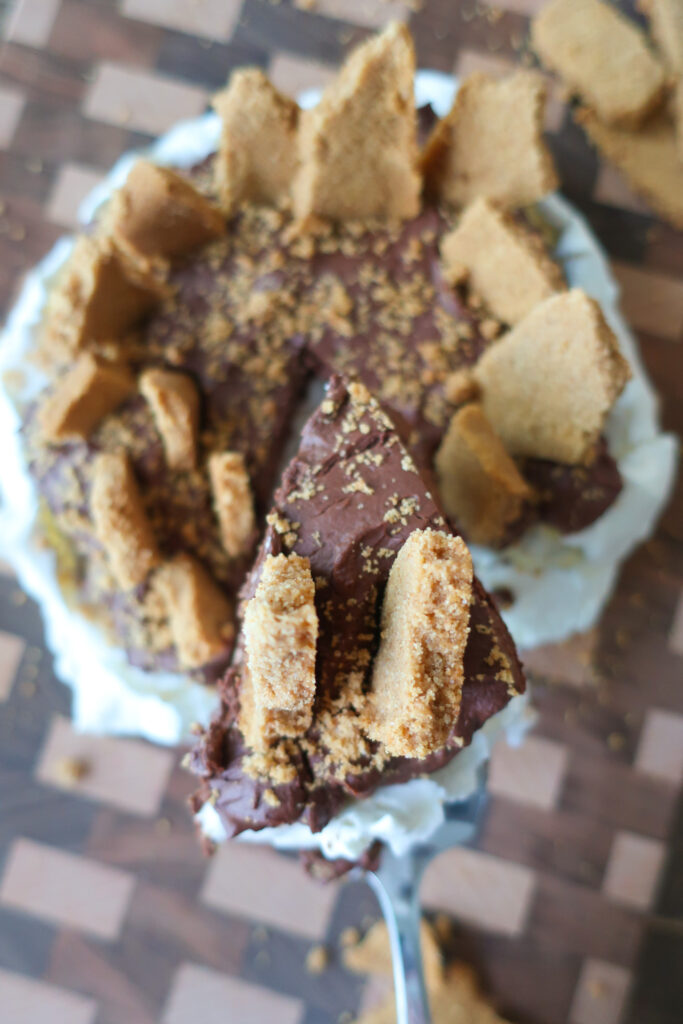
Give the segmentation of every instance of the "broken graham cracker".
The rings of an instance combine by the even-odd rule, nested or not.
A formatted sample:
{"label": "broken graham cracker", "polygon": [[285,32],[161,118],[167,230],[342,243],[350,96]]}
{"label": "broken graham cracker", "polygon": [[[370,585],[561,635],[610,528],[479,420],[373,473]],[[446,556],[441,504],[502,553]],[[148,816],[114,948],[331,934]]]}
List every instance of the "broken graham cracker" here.
{"label": "broken graham cracker", "polygon": [[[505,1024],[481,993],[475,974],[470,967],[462,963],[444,965],[435,928],[423,918],[420,923],[420,932],[425,980],[433,1024]],[[391,978],[393,971],[389,936],[385,923],[378,920],[356,946],[344,949],[343,958],[346,967],[358,974]],[[363,1012],[355,1024],[396,1024],[396,1012],[394,996],[392,991],[385,1001]]]}
{"label": "broken graham cracker", "polygon": [[299,136],[299,168],[293,186],[294,213],[302,220],[312,216],[339,221],[372,218],[402,219],[414,216],[419,212],[421,185],[418,169],[417,126],[413,89],[415,58],[411,36],[404,25],[393,23],[381,34],[356,49],[315,107],[301,114]]}
{"label": "broken graham cracker", "polygon": [[255,522],[253,497],[250,482],[243,455],[237,452],[215,452],[208,458],[208,470],[216,516],[218,520],[222,544],[229,556],[235,558],[248,552],[255,538]]}
{"label": "broken graham cracker", "polygon": [[105,550],[110,568],[119,586],[128,590],[144,582],[149,572],[161,562],[155,540],[128,457],[124,452],[99,454],[94,461],[90,507],[96,536]]}
{"label": "broken graham cracker", "polygon": [[450,268],[455,272],[456,280],[463,267],[466,272],[468,285],[482,300],[486,308],[498,319],[508,324],[514,324],[550,295],[565,288],[562,272],[548,255],[540,237],[486,198],[478,198],[465,209],[455,230],[445,236],[441,244],[441,253],[445,272],[448,278]]}
{"label": "broken graham cracker", "polygon": [[170,259],[187,254],[221,236],[226,231],[222,212],[194,188],[192,184],[173,171],[141,159],[134,164],[124,185],[116,191],[105,214],[104,226],[116,243],[134,259]]}
{"label": "broken graham cracker", "polygon": [[47,442],[58,443],[73,438],[87,438],[98,423],[124,401],[135,387],[135,378],[125,365],[99,358],[87,352],[80,355],[71,368],[58,379],[53,390],[39,410],[38,417],[41,434]]}
{"label": "broken graham cracker", "polygon": [[187,374],[155,368],[147,370],[140,376],[139,385],[140,391],[149,404],[157,428],[162,439],[167,463],[172,470],[188,471],[197,467],[197,442],[199,423],[199,395],[193,379]]}
{"label": "broken graham cracker", "polygon": [[474,372],[480,386],[483,411],[510,455],[535,457],[571,464],[579,464],[590,460],[608,413],[630,376],[630,370],[597,302],[577,288],[548,298],[483,354]]}
{"label": "broken graham cracker", "polygon": [[213,96],[212,104],[222,121],[222,130],[215,167],[216,179],[222,206],[226,213],[233,215],[242,201],[277,204],[288,198],[297,162],[297,133],[299,109],[296,103],[279,92],[260,69],[250,68],[233,72],[228,88]]}
{"label": "broken graham cracker", "polygon": [[683,76],[683,0],[644,0],[639,6],[646,14],[649,20],[653,37],[662,54],[668,70],[677,76]]}
{"label": "broken graham cracker", "polygon": [[308,559],[294,554],[282,555],[266,557],[255,594],[245,607],[243,631],[245,644],[247,672],[241,696],[240,727],[247,742],[256,750],[262,750],[279,737],[303,735],[311,723],[316,684],[315,677],[316,643],[318,632],[318,619],[315,607],[315,587]]}
{"label": "broken graham cracker", "polygon": [[49,354],[62,355],[74,354],[91,343],[115,340],[139,324],[169,292],[169,288],[150,273],[144,272],[127,261],[109,238],[83,237],[77,240],[70,259],[48,301],[44,340]]}
{"label": "broken graham cracker", "polygon": [[540,75],[529,71],[518,71],[503,79],[497,80],[482,73],[474,73],[465,79],[459,89],[450,113],[437,123],[423,151],[422,164],[427,193],[456,206],[463,206],[482,196],[495,200],[505,207],[520,207],[536,201],[557,187],[558,181],[551,155],[543,140],[543,115],[545,99],[545,86]]}
{"label": "broken graham cracker", "polygon": [[435,458],[440,495],[447,513],[472,543],[494,546],[504,543],[510,527],[523,515],[525,505],[533,499],[533,493],[495,433],[478,403],[472,403],[463,407],[454,414]]}
{"label": "broken graham cracker", "polygon": [[469,630],[473,570],[470,554],[463,540],[432,529],[414,531],[401,548],[391,569],[383,601],[380,644],[373,668],[370,704],[370,736],[382,743],[391,755],[424,757],[444,746],[458,717],[464,676],[463,661]]}
{"label": "broken graham cracker", "polygon": [[678,228],[683,229],[683,162],[679,157],[679,142],[673,122],[667,113],[663,112],[652,118],[637,132],[608,126],[601,122],[593,111],[583,108],[574,115],[593,142],[605,157],[614,163],[627,179],[635,191],[642,195],[655,211]]}
{"label": "broken graham cracker", "polygon": [[614,5],[596,0],[551,0],[533,20],[531,34],[533,46],[543,63],[560,75],[566,85],[595,110],[598,117],[607,124],[637,127],[658,105],[664,97],[665,75],[662,66],[648,45],[645,35],[633,22],[618,11]]}
{"label": "broken graham cracker", "polygon": [[[343,950],[342,959],[345,967],[357,974],[373,974],[391,977],[393,973],[392,961],[389,937],[386,924],[383,920],[377,920],[362,937],[353,944],[346,944]],[[434,929],[424,917],[420,922],[420,940],[426,986],[431,989],[442,982],[444,974],[443,959]]]}
{"label": "broken graham cracker", "polygon": [[167,610],[171,633],[181,666],[187,669],[199,667],[226,652],[233,639],[232,607],[230,603],[202,565],[189,555],[182,553],[163,564],[155,575],[154,585]]}

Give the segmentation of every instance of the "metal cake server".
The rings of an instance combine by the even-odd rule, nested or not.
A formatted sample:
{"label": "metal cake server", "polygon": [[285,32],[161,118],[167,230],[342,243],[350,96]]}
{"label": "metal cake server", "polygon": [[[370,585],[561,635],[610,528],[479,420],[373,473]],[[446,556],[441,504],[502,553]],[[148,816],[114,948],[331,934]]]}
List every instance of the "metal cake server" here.
{"label": "metal cake server", "polygon": [[420,919],[419,887],[425,869],[434,856],[454,846],[468,843],[475,837],[487,796],[485,787],[486,772],[483,766],[479,771],[480,784],[474,794],[466,800],[452,803],[445,808],[446,819],[434,834],[423,844],[418,844],[402,856],[395,856],[388,847],[383,850],[380,866],[376,871],[365,873],[366,880],[376,894],[389,932],[394,976],[397,1024],[432,1024],[424,980],[420,939]]}

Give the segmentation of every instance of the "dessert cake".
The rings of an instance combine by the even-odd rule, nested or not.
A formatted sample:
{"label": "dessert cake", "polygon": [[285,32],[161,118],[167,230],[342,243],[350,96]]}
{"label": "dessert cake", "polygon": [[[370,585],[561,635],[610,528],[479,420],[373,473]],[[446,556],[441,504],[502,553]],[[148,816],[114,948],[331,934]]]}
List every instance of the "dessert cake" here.
{"label": "dessert cake", "polygon": [[217,814],[226,836],[299,823],[319,834],[348,800],[369,797],[380,786],[405,782],[440,770],[471,742],[472,735],[513,700],[521,705],[525,679],[512,641],[492,601],[474,575],[469,549],[450,524],[386,413],[361,383],[346,384],[334,377],[323,401],[304,428],[299,449],[277,489],[259,554],[243,590],[242,625],[233,664],[220,685],[221,707],[188,763],[204,780],[195,800],[196,811],[206,804]]}
{"label": "dessert cake", "polygon": [[[176,722],[156,731],[153,717],[166,709],[205,718],[213,685],[228,669],[234,646],[238,596],[263,533],[287,442],[296,444],[295,427],[310,382],[338,374],[367,388],[390,418],[407,452],[466,541],[492,551],[511,545],[539,523],[571,535],[600,520],[621,494],[623,480],[604,430],[630,371],[596,301],[567,284],[546,243],[548,228],[526,206],[556,187],[556,176],[542,136],[543,85],[526,70],[499,81],[475,74],[462,85],[449,114],[438,122],[423,111],[421,140],[413,95],[414,53],[406,28],[394,25],[356,50],[314,109],[302,111],[256,70],[238,71],[214,103],[221,124],[216,153],[184,170],[138,159],[89,232],[78,240],[51,287],[34,352],[47,385],[20,399],[21,439],[12,486],[28,464],[27,504],[36,496],[40,511],[29,538],[57,553],[57,585],[48,594],[62,624],[87,623],[89,664],[79,664],[81,702],[95,693],[110,651],[122,656],[106,670],[113,689],[96,726],[178,739],[183,731]],[[127,687],[143,694],[134,712],[116,717]],[[43,598],[32,563],[23,578]]]}

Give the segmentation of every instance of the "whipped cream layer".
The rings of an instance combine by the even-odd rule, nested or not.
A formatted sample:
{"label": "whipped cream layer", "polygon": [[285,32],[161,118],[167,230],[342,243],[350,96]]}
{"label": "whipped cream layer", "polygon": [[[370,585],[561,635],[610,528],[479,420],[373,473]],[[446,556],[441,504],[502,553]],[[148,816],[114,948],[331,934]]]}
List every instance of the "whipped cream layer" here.
{"label": "whipped cream layer", "polygon": [[[518,746],[536,719],[527,692],[511,699],[506,707],[493,716],[474,734],[471,744],[460,752],[443,768],[426,776],[395,785],[380,786],[369,798],[352,801],[319,832],[313,833],[306,824],[298,823],[242,833],[238,837],[239,841],[268,844],[284,850],[318,850],[328,859],[342,858],[355,862],[373,842],[379,841],[389,846],[396,855],[404,854],[413,844],[427,840],[444,821],[446,804],[464,801],[476,791],[480,783],[479,769],[487,762],[496,743],[503,740],[512,746]],[[215,842],[225,841],[226,834],[217,811],[207,802],[198,813],[197,819],[204,834]]]}
{"label": "whipped cream layer", "polygon": [[[617,500],[598,521],[579,533],[562,535],[547,526],[534,526],[516,543],[501,551],[472,548],[476,572],[489,591],[504,588],[514,594],[514,602],[502,614],[518,646],[527,649],[588,628],[597,618],[614,585],[621,560],[650,533],[671,489],[676,461],[676,438],[659,432],[656,397],[640,362],[636,342],[618,310],[618,290],[603,252],[583,218],[557,194],[539,203],[540,212],[556,229],[560,238],[555,252],[571,285],[582,288],[600,303],[634,375],[612,411],[605,430],[611,454],[617,459],[624,486]],[[181,673],[144,672],[130,665],[123,650],[112,645],[102,630],[80,613],[63,588],[55,552],[49,548],[40,522],[38,493],[28,469],[21,437],[21,409],[45,386],[46,378],[30,361],[51,280],[68,257],[74,242],[64,238],[27,277],[19,299],[10,315],[0,343],[0,433],[5,448],[1,470],[0,554],[14,567],[21,585],[38,603],[44,616],[47,645],[54,654],[56,674],[74,690],[73,716],[76,727],[91,732],[137,734],[160,743],[173,744],[187,738],[191,722],[207,723],[216,702],[215,691]],[[220,118],[212,114],[178,125],[144,153],[161,164],[189,167],[214,151],[220,134]],[[457,85],[451,77],[434,72],[417,72],[416,91],[418,106],[429,102],[441,117],[449,110]],[[124,156],[81,206],[81,221],[89,224],[97,210],[125,180],[139,153]],[[319,94],[311,91],[300,98],[302,107],[314,105]]]}

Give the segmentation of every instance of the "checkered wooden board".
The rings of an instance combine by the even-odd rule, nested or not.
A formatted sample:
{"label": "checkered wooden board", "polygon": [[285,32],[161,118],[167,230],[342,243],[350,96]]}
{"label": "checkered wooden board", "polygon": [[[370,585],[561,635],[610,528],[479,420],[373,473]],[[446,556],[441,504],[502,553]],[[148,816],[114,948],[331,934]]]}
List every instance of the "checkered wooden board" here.
{"label": "checkered wooden board", "polygon": [[[235,1024],[325,1024],[349,1019],[366,998],[361,981],[342,970],[335,948],[345,926],[365,926],[379,914],[373,898],[360,882],[324,888],[308,880],[294,861],[263,850],[231,845],[206,862],[197,847],[184,802],[192,783],[178,765],[180,754],[130,740],[75,736],[69,725],[67,692],[53,677],[37,612],[6,571],[0,580],[0,1015],[1,1024],[184,1024],[197,1020]],[[498,752],[491,773],[492,800],[476,850],[451,850],[433,864],[424,882],[424,904],[454,918],[456,953],[477,967],[489,992],[512,1020],[537,1024],[675,1024],[683,1011],[683,679],[683,495],[680,487],[654,538],[629,561],[600,627],[572,642],[528,656],[541,722],[523,750]],[[145,143],[181,118],[197,115],[234,67],[247,63],[265,66],[278,86],[292,93],[326,82],[349,47],[394,16],[409,19],[417,44],[419,66],[463,73],[479,67],[497,72],[529,59],[524,55],[528,18],[543,0],[507,0],[497,9],[472,0],[319,0],[315,3],[254,0],[18,0],[0,4],[4,42],[0,62],[0,303],[7,308],[25,271],[75,219],[78,202],[122,151]],[[683,423],[683,236],[655,219],[615,172],[592,154],[553,85],[547,126],[566,194],[585,212],[608,249],[650,373],[661,393],[665,427],[679,431]],[[332,952],[330,969],[314,977],[304,966],[313,943],[325,943]],[[68,757],[85,761],[90,772],[74,784],[58,770]]]}

